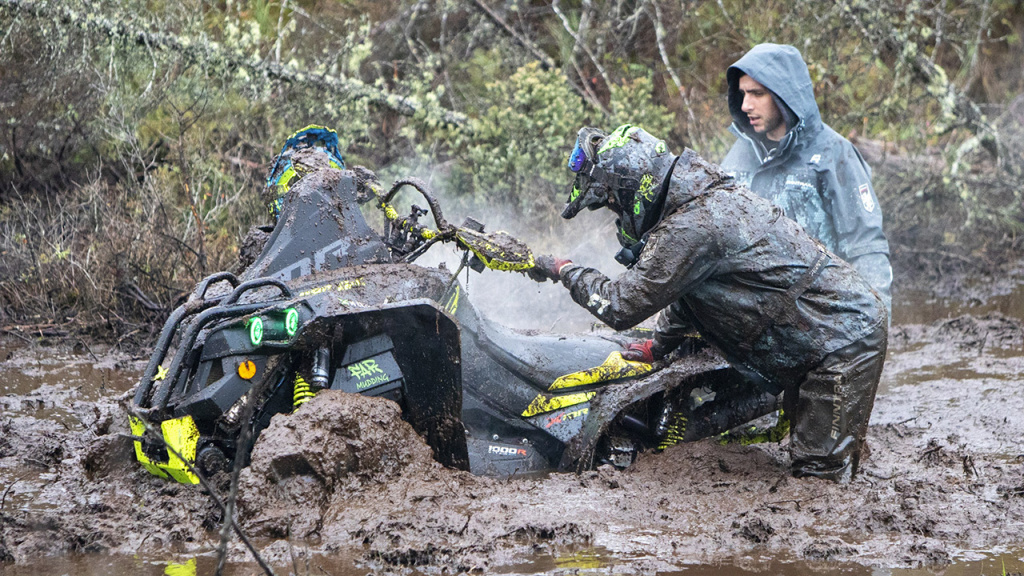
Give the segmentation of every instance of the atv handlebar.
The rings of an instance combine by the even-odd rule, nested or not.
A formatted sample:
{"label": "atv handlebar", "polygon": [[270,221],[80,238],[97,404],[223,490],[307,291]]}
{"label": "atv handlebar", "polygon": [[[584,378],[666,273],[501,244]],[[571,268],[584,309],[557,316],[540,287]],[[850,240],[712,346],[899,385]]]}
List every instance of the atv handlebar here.
{"label": "atv handlebar", "polygon": [[447,222],[443,216],[440,206],[437,200],[429,190],[424,182],[417,178],[406,178],[395,182],[392,187],[384,197],[379,200],[386,212],[390,206],[390,202],[401,188],[407,185],[412,187],[419,191],[427,202],[432,214],[438,230],[442,234],[452,228]]}
{"label": "atv handlebar", "polygon": [[[470,266],[479,272],[486,268],[509,271],[522,271],[534,267],[533,255],[528,246],[503,232],[485,233],[481,224],[475,222],[458,227],[449,224],[443,215],[440,204],[424,182],[416,178],[407,178],[396,181],[386,194],[381,194],[381,189],[371,171],[363,169],[362,177],[368,188],[375,196],[378,206],[384,213],[387,226],[393,226],[398,230],[385,229],[385,241],[391,249],[401,255],[403,261],[411,262],[437,242],[455,242],[460,249],[471,252],[474,258]],[[390,202],[403,186],[410,186],[416,189],[426,201],[436,225],[436,230],[420,225],[417,219],[426,212],[414,206],[410,216],[400,217]]]}

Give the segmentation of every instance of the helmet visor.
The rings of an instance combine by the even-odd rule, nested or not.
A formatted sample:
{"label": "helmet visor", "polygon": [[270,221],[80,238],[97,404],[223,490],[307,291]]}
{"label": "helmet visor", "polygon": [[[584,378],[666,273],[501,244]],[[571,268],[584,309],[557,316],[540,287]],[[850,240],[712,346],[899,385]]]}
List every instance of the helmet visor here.
{"label": "helmet visor", "polygon": [[568,168],[574,173],[578,173],[582,168],[587,158],[586,154],[578,138],[577,139],[573,150],[569,157],[568,164]]}

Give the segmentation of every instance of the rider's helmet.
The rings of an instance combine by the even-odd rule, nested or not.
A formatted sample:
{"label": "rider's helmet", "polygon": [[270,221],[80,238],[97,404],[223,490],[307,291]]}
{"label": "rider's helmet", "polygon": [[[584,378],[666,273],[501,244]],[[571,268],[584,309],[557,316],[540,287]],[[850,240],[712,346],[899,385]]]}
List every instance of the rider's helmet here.
{"label": "rider's helmet", "polygon": [[584,207],[593,210],[606,205],[617,213],[618,239],[624,248],[630,248],[641,242],[644,234],[659,221],[664,201],[667,180],[675,160],[664,141],[655,138],[641,128],[626,124],[607,134],[594,128],[585,127],[580,130],[568,166],[576,175],[568,202],[562,213],[563,218],[572,218]]}
{"label": "rider's helmet", "polygon": [[263,197],[269,212],[276,224],[280,214],[284,196],[305,174],[325,167],[345,169],[345,162],[339,150],[339,139],[335,130],[322,126],[310,125],[289,136],[268,173]]}

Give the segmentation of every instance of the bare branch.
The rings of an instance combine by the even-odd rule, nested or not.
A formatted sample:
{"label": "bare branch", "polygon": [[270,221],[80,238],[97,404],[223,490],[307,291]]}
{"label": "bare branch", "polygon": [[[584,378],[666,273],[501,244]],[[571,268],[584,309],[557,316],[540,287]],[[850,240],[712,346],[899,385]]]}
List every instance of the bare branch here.
{"label": "bare branch", "polygon": [[552,69],[557,67],[554,61],[546,54],[537,47],[528,39],[519,34],[510,26],[480,0],[473,0],[474,5],[489,19],[494,23],[517,43],[531,52],[536,59],[540,61],[545,70]]}
{"label": "bare branch", "polygon": [[[667,72],[675,84],[682,99],[692,126],[696,127],[698,121],[693,111],[691,102],[684,86],[673,68],[670,64],[667,51],[665,45],[665,31],[662,20],[660,7],[656,0],[647,0],[647,5],[651,5],[654,9],[652,13],[648,11],[654,21],[655,27],[656,40],[661,58]],[[692,130],[690,134],[696,134],[699,141],[699,145],[702,151],[706,148],[704,140],[700,130]]]}
{"label": "bare branch", "polygon": [[552,9],[561,21],[564,29],[568,32],[575,42],[573,51],[574,55],[578,50],[582,49],[591,60],[604,82],[606,86],[610,87],[611,83],[606,72],[598,59],[585,43],[581,37],[584,28],[582,19],[579,32],[573,30],[567,18],[560,9],[559,4],[559,0],[552,0]]}

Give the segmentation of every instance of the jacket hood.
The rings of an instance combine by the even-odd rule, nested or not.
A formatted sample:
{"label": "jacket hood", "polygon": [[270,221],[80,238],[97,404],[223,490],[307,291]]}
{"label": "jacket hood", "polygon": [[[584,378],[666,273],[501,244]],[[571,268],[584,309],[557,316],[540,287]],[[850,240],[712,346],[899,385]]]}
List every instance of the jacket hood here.
{"label": "jacket hood", "polygon": [[[816,132],[821,126],[820,114],[814,97],[813,86],[807,66],[798,50],[791,45],[761,44],[754,47],[727,70],[728,94],[728,105],[736,128],[749,136],[753,136],[754,132],[745,113],[741,110],[742,100],[738,85],[740,77],[747,75],[769,89],[775,96],[777,105],[781,102],[788,110],[781,106],[787,122],[787,131],[791,130],[802,121],[805,130]],[[793,118],[786,112],[792,112]]]}
{"label": "jacket hood", "polygon": [[687,148],[678,156],[669,179],[665,202],[662,214],[667,216],[693,200],[732,181],[731,177],[717,165],[706,161],[693,150]]}

